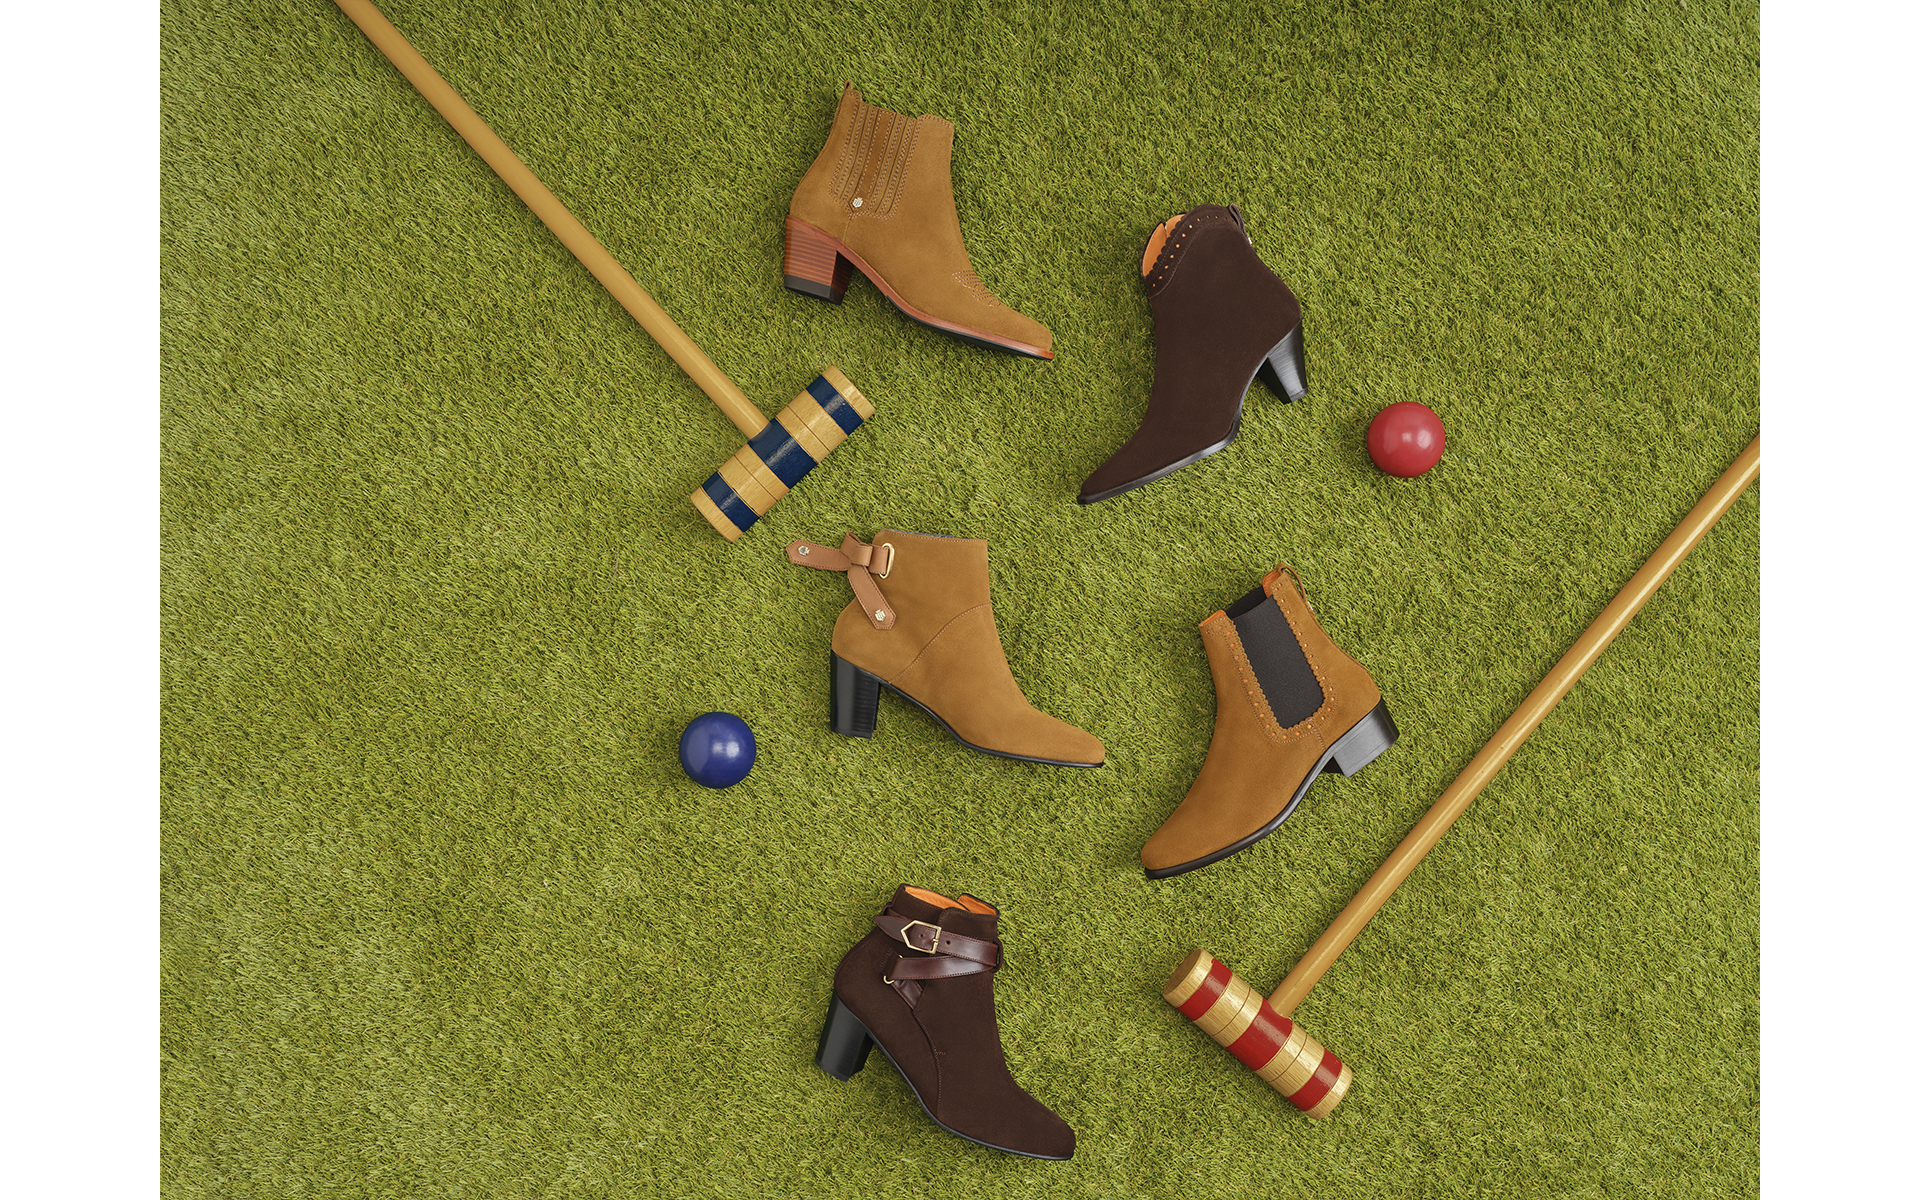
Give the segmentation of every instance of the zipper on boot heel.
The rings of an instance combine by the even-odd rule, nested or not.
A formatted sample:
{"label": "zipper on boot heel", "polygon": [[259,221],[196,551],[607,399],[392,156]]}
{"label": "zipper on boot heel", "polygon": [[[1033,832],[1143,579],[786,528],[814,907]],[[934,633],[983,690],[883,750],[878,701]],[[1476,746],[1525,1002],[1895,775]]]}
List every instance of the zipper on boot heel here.
{"label": "zipper on boot heel", "polygon": [[1270,388],[1285,402],[1290,403],[1303,397],[1307,392],[1302,325],[1297,325],[1270,353],[1258,372]]}
{"label": "zipper on boot heel", "polygon": [[832,685],[832,704],[831,731],[841,735],[871,739],[876,729],[881,680],[830,652]]}
{"label": "zipper on boot heel", "polygon": [[785,287],[840,305],[851,279],[854,264],[838,253],[832,241],[812,226],[791,216],[786,217],[783,265]]}
{"label": "zipper on boot heel", "polygon": [[835,1079],[845,1082],[864,1067],[873,1047],[872,1037],[865,1027],[835,995],[832,1001],[816,1055],[816,1065]]}
{"label": "zipper on boot heel", "polygon": [[1325,769],[1349,778],[1371,762],[1397,741],[1399,733],[1382,698],[1372,711],[1336,742],[1332,749]]}

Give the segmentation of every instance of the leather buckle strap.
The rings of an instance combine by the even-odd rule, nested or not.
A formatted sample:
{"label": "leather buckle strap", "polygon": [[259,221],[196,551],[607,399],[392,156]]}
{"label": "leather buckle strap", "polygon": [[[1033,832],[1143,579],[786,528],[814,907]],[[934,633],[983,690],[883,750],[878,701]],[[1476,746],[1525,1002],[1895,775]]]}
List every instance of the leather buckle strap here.
{"label": "leather buckle strap", "polygon": [[922,991],[921,980],[952,978],[996,970],[1001,962],[1001,948],[995,943],[958,934],[925,920],[904,918],[889,912],[872,918],[880,932],[929,957],[899,956],[882,978],[911,1006],[915,1007]]}
{"label": "leather buckle strap", "polygon": [[873,918],[875,926],[888,936],[922,953],[955,957],[984,965],[990,969],[999,967],[1001,960],[1001,948],[995,943],[960,935],[925,920],[901,918],[889,912]]}
{"label": "leather buckle strap", "polygon": [[794,541],[785,550],[790,562],[811,568],[846,572],[866,619],[878,630],[889,630],[895,625],[897,615],[874,580],[889,578],[896,559],[895,547],[889,542],[874,546],[862,543],[849,532],[838,549],[805,541]]}

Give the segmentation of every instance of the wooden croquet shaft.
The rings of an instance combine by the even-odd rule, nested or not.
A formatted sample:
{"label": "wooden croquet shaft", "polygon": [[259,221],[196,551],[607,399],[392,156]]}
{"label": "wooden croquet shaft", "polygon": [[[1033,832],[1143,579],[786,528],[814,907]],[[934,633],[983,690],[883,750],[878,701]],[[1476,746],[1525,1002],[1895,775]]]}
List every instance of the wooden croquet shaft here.
{"label": "wooden croquet shaft", "polygon": [[1730,466],[1474,758],[1289,973],[1267,1001],[1277,1013],[1288,1016],[1466,808],[1648,599],[1758,475],[1760,448],[1757,436]]}
{"label": "wooden croquet shaft", "polygon": [[757,436],[770,422],[684,332],[425,60],[369,0],[335,0],[338,5],[537,216],[541,219],[747,437]]}

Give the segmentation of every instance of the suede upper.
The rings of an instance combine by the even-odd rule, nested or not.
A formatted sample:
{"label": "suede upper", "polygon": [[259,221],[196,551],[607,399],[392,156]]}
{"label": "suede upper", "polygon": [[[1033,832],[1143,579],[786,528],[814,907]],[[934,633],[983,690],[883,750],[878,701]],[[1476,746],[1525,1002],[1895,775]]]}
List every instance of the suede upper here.
{"label": "suede upper", "polygon": [[1109,492],[1225,443],[1235,431],[1244,394],[1263,361],[1301,321],[1301,306],[1292,292],[1255,253],[1236,209],[1204,204],[1190,211],[1173,229],[1147,278],[1154,321],[1155,379],[1147,410],[1131,439],[1084,481],[1082,500]]}
{"label": "suede upper", "polygon": [[[834,992],[884,1049],[937,1120],[962,1134],[997,1147],[1050,1158],[1069,1158],[1076,1142],[1067,1123],[1018,1086],[1008,1070],[998,1030],[992,972],[926,981],[912,1006],[884,978],[889,967],[902,955],[921,956],[879,931],[873,929],[842,960],[834,978]],[[998,916],[927,903],[902,884],[887,910],[998,945]]]}
{"label": "suede upper", "polygon": [[1368,672],[1331,641],[1288,576],[1276,570],[1262,581],[1292,630],[1324,697],[1317,711],[1292,726],[1279,725],[1232,622],[1224,612],[1215,613],[1200,625],[1217,696],[1215,725],[1206,761],[1183,801],[1141,849],[1141,861],[1149,871],[1163,870],[1204,858],[1254,834],[1279,816],[1334,742],[1369,714],[1382,696]]}
{"label": "suede upper", "polygon": [[893,628],[876,630],[857,599],[838,616],[831,641],[834,653],[933,710],[964,742],[1000,753],[1055,762],[1094,764],[1104,762],[1104,747],[1097,737],[1031,707],[1013,676],[1004,653],[990,603],[987,542],[884,530],[873,535],[873,546],[894,546],[888,577],[877,584],[893,608]]}
{"label": "suede upper", "polygon": [[931,114],[912,119],[871,105],[850,84],[843,92],[829,137],[791,199],[790,214],[837,240],[860,259],[863,271],[895,294],[893,298],[922,319],[958,326],[960,331],[1031,348],[1041,357],[1051,357],[1052,337],[1046,327],[1005,305],[983,285],[967,254],[952,193],[951,158],[955,126]]}

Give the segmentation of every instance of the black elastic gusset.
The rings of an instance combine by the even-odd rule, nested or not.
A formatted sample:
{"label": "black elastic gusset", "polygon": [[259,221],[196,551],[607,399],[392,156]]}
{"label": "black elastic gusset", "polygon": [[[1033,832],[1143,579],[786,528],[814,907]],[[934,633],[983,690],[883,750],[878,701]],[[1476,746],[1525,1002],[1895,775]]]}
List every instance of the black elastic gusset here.
{"label": "black elastic gusset", "polygon": [[1231,616],[1258,683],[1278,724],[1284,728],[1301,723],[1320,708],[1324,700],[1323,692],[1286,618],[1272,598],[1266,598],[1239,616]]}
{"label": "black elastic gusset", "polygon": [[1257,586],[1226,610],[1226,615],[1231,619],[1236,621],[1261,603],[1267,600],[1267,594],[1263,587]]}

